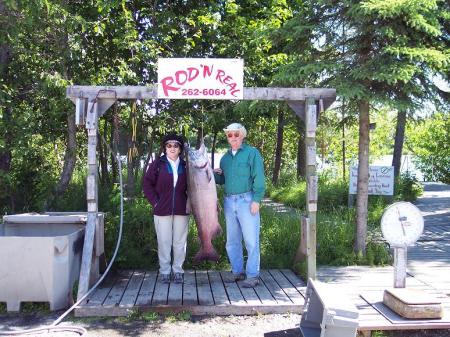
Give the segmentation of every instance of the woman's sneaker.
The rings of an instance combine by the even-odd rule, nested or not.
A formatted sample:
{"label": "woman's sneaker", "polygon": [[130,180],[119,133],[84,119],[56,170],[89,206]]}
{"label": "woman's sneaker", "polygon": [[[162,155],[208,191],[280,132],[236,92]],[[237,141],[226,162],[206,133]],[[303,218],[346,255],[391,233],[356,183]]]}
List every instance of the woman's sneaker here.
{"label": "woman's sneaker", "polygon": [[171,283],[170,282],[170,274],[161,274],[161,282],[165,284]]}

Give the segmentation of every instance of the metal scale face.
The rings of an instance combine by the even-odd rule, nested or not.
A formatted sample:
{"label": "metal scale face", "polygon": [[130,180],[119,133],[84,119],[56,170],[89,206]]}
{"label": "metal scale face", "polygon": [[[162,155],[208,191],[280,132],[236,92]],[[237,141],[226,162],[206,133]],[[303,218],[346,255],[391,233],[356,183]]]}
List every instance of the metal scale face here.
{"label": "metal scale face", "polygon": [[387,207],[381,219],[381,228],[383,236],[394,250],[394,288],[405,288],[406,284],[407,250],[407,246],[412,246],[419,238],[422,235],[424,227],[424,221],[420,211],[416,206],[408,202],[397,202]]}
{"label": "metal scale face", "polygon": [[422,234],[424,227],[424,221],[419,209],[409,202],[397,202],[387,207],[381,219],[381,229],[384,237],[392,247],[401,247],[410,246],[414,244]]}

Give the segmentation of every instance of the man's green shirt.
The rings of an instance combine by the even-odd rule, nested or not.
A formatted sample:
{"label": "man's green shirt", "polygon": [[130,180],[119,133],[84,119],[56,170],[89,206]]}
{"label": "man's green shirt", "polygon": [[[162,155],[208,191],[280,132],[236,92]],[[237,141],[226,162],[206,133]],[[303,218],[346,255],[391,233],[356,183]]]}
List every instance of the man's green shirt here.
{"label": "man's green shirt", "polygon": [[217,184],[225,184],[225,194],[239,194],[252,191],[254,193],[253,197],[253,201],[260,202],[264,196],[265,188],[265,182],[263,162],[260,152],[255,148],[247,144],[243,143],[234,156],[232,153],[230,148],[221,159],[220,164],[220,168],[224,171],[222,175],[215,174],[215,180]]}

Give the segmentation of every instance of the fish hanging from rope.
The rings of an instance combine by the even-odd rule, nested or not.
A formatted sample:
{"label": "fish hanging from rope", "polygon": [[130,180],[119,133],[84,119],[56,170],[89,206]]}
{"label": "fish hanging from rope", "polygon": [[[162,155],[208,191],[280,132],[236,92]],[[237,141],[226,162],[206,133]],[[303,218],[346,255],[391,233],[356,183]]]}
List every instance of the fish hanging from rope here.
{"label": "fish hanging from rope", "polygon": [[212,241],[217,235],[221,234],[222,230],[218,220],[218,202],[216,186],[212,168],[209,162],[206,148],[202,140],[199,150],[191,149],[186,143],[185,145],[187,166],[188,192],[189,206],[195,220],[197,226],[201,247],[194,258],[194,264],[206,260],[217,262],[219,258],[219,255],[213,246]]}

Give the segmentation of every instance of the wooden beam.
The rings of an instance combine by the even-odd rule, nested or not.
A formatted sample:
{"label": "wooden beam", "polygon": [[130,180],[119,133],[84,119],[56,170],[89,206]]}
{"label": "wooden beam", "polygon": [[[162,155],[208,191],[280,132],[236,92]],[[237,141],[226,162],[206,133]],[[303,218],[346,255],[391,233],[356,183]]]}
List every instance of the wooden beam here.
{"label": "wooden beam", "polygon": [[[275,100],[298,101],[305,101],[308,96],[318,101],[322,98],[324,108],[328,107],[336,99],[336,90],[332,88],[331,89],[323,88],[268,88],[244,87],[243,100]],[[66,96],[73,100],[82,97],[94,98],[125,99],[157,99],[157,84],[146,86],[71,86],[67,87]]]}

